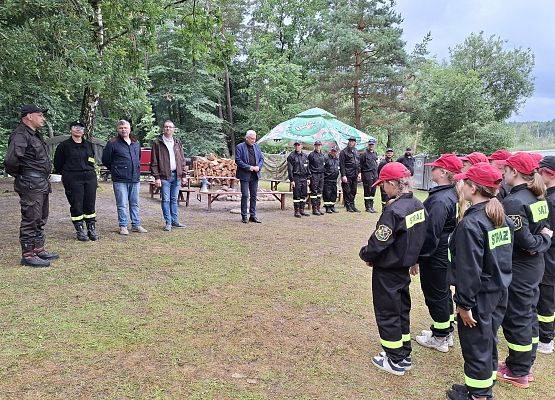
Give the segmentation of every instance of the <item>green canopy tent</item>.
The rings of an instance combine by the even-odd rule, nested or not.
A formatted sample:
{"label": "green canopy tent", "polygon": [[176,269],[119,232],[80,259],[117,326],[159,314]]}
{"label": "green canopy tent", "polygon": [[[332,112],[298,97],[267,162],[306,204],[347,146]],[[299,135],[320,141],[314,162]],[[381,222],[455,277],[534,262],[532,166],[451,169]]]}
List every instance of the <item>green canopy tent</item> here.
{"label": "green canopy tent", "polygon": [[359,151],[365,149],[369,140],[374,138],[340,121],[332,114],[320,108],[313,108],[299,114],[294,118],[281,123],[275,127],[258,141],[259,144],[264,143],[277,143],[291,146],[297,141],[307,144],[312,146],[316,140],[320,140],[323,145],[323,149],[327,151],[333,146],[337,146],[341,149],[345,148],[350,137],[356,138],[357,142],[356,146]]}

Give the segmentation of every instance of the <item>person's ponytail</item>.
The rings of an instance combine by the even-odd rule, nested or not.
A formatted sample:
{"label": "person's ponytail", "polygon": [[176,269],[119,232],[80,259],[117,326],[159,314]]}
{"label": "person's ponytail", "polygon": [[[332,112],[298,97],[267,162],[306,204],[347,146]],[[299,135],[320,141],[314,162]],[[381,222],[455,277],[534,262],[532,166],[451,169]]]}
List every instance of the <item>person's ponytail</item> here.
{"label": "person's ponytail", "polygon": [[491,197],[486,205],[485,210],[486,214],[490,220],[496,228],[500,227],[504,224],[505,220],[505,213],[504,208],[500,201],[495,197]]}
{"label": "person's ponytail", "polygon": [[528,189],[538,198],[543,198],[546,191],[544,182],[540,174],[535,170],[532,175],[523,176],[527,182]]}

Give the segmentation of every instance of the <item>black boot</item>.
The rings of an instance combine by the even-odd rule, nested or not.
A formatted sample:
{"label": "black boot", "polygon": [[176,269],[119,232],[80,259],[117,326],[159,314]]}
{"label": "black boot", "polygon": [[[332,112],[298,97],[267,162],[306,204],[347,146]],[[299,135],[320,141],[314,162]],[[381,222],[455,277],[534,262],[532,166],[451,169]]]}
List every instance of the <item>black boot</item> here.
{"label": "black boot", "polygon": [[319,216],[325,215],[324,214],[322,211],[321,213],[321,204],[320,200],[318,200],[317,205],[317,211]]}
{"label": "black boot", "polygon": [[325,209],[326,209],[325,213],[333,213],[333,211],[331,211],[331,206],[327,205],[325,205]]}
{"label": "black boot", "polygon": [[351,208],[352,212],[355,212],[360,213],[360,209],[359,211],[355,206],[355,203],[353,203],[355,202],[351,203]]}
{"label": "black boot", "polygon": [[49,267],[50,265],[50,261],[42,259],[35,254],[33,250],[32,250],[22,254],[22,257],[20,263],[21,265],[36,268],[40,268]]}
{"label": "black boot", "polygon": [[345,203],[345,207],[347,212],[353,212],[351,209],[351,207],[350,203]]}
{"label": "black boot", "polygon": [[372,213],[376,213],[376,211],[373,206],[374,202],[373,200],[369,200],[369,212]]}
{"label": "black boot", "polygon": [[48,260],[48,261],[52,260],[57,259],[59,258],[59,254],[54,252],[49,252],[43,247],[39,247],[41,248],[36,248],[33,250],[35,255],[44,260]]}
{"label": "black boot", "polygon": [[90,239],[89,238],[85,232],[84,230],[83,221],[77,221],[73,223],[76,231],[76,236],[77,240],[82,241],[87,241]]}
{"label": "black boot", "polygon": [[307,213],[306,213],[304,209],[305,209],[305,202],[301,202],[299,204],[300,214],[301,216],[305,216],[306,217],[311,215]]}
{"label": "black boot", "polygon": [[340,213],[338,212],[340,211],[336,210],[335,205],[335,204],[331,206],[331,209],[332,213]]}
{"label": "black boot", "polygon": [[370,200],[365,199],[364,201],[365,205],[365,210],[366,212],[370,212]]}
{"label": "black boot", "polygon": [[300,208],[298,203],[294,203],[294,217],[299,218],[301,218],[300,212]]}
{"label": "black boot", "polygon": [[99,239],[99,236],[95,228],[95,221],[88,221],[87,219],[86,223],[87,227],[87,234],[89,239],[93,241],[95,241]]}
{"label": "black boot", "polygon": [[317,205],[314,201],[312,204],[311,202],[312,214],[315,215],[319,215],[318,212]]}

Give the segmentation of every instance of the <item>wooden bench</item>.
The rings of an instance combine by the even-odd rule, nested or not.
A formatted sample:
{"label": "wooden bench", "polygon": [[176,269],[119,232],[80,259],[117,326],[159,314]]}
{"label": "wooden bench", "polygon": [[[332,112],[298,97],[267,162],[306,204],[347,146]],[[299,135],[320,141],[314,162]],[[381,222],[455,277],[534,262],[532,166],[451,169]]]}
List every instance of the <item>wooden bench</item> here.
{"label": "wooden bench", "polygon": [[[241,195],[240,191],[233,190],[231,191],[207,191],[203,192],[199,191],[197,194],[197,199],[201,202],[201,195],[207,195],[208,210],[211,211],[212,207],[212,203],[221,195]],[[285,195],[292,195],[292,192],[272,191],[260,191],[258,195],[271,195],[275,197],[280,203],[280,209],[285,211]]]}
{"label": "wooden bench", "polygon": [[[181,187],[179,191],[178,198],[178,205],[180,201],[181,202],[185,202],[185,206],[189,206],[190,196],[191,193],[195,193],[197,190],[196,188],[186,187]],[[154,182],[150,182],[149,185],[149,192],[151,196],[151,198],[154,198],[154,195],[159,194],[161,198],[160,188],[156,186]]]}

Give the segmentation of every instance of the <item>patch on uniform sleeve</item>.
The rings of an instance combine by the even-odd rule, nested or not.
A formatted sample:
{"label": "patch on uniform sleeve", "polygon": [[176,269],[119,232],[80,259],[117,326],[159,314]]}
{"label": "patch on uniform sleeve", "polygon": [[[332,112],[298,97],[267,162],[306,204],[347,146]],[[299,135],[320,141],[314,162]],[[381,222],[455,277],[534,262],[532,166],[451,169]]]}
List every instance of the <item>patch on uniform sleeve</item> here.
{"label": "patch on uniform sleeve", "polygon": [[508,216],[513,222],[515,226],[515,231],[517,231],[522,228],[522,217],[519,215],[508,215]]}
{"label": "patch on uniform sleeve", "polygon": [[385,225],[379,225],[375,232],[375,237],[376,235],[377,240],[382,241],[384,242],[388,240],[392,234],[392,229]]}

